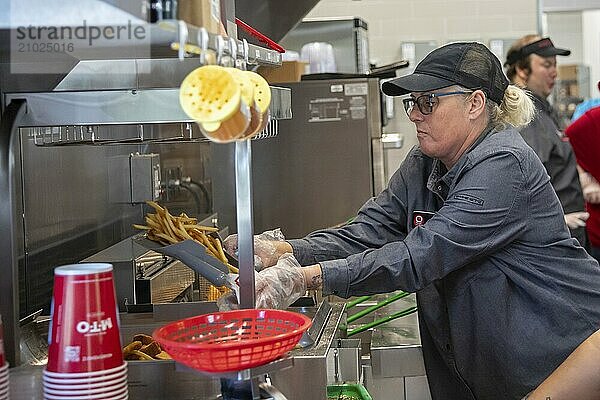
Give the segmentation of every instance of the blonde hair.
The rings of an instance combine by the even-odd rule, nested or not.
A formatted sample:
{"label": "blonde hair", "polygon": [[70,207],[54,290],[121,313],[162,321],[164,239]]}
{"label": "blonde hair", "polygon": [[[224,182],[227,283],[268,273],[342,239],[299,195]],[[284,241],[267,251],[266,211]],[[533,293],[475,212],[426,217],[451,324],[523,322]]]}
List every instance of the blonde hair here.
{"label": "blonde hair", "polygon": [[[530,123],[535,116],[536,110],[533,101],[527,92],[515,85],[510,84],[505,91],[503,99],[500,105],[491,100],[485,94],[486,100],[485,108],[489,122],[496,131],[504,130],[513,127],[518,129]],[[456,90],[467,91],[473,91],[478,89],[469,89],[456,84]],[[473,98],[474,92],[464,96],[468,99]]]}
{"label": "blonde hair", "polygon": [[517,86],[510,84],[505,91],[503,99],[499,106],[494,102],[488,101],[486,105],[490,122],[496,130],[503,130],[512,127],[518,129],[530,123],[535,116],[536,109],[530,95]]}

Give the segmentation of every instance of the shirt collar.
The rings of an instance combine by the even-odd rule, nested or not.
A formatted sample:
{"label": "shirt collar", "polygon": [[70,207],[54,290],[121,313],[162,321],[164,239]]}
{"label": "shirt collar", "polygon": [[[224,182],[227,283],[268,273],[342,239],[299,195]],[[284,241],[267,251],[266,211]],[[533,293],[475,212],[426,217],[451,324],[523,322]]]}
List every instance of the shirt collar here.
{"label": "shirt collar", "polygon": [[550,103],[548,102],[546,98],[541,97],[535,93],[531,91],[527,92],[531,95],[532,99],[537,107],[543,110],[543,111],[550,112],[552,111],[552,107]]}
{"label": "shirt collar", "polygon": [[485,139],[489,135],[493,132],[493,126],[489,123],[484,131],[452,167],[449,171],[439,159],[433,159],[432,169],[427,182],[427,188],[445,200],[449,191],[449,189],[457,174],[467,160],[467,155]]}

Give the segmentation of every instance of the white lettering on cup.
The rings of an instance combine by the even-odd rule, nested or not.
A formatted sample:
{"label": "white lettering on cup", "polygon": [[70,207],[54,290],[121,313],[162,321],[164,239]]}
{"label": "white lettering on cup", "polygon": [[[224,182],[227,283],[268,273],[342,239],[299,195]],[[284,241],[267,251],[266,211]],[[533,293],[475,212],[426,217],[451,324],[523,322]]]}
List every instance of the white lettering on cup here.
{"label": "white lettering on cup", "polygon": [[112,321],[111,317],[103,320],[90,322],[84,321],[80,321],[76,326],[76,331],[82,334],[104,332],[113,327]]}

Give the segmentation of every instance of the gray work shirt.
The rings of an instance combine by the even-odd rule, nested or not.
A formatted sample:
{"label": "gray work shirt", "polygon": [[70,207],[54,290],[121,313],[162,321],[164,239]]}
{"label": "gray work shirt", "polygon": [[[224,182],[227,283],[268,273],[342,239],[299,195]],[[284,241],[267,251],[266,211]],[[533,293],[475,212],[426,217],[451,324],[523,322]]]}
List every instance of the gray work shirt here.
{"label": "gray work shirt", "polygon": [[417,293],[421,339],[431,393],[435,400],[519,399],[539,384],[587,337],[600,327],[600,267],[570,235],[564,222],[562,208],[539,159],[515,129],[486,134],[447,172],[441,162],[426,156],[416,147],[410,152],[383,192],[362,206],[354,222],[342,228],[317,231],[302,239],[290,240],[295,255],[302,265],[321,263],[324,293],[345,297],[403,290]]}
{"label": "gray work shirt", "polygon": [[[577,169],[576,157],[568,140],[559,129],[558,122],[558,117],[550,104],[544,99],[532,94],[532,98],[536,107],[536,115],[533,121],[520,131],[527,144],[533,149],[540,159],[550,177],[550,181],[558,196],[565,213],[584,211],[584,200]],[[571,234],[584,246],[587,242],[585,228],[580,227],[571,230]]]}

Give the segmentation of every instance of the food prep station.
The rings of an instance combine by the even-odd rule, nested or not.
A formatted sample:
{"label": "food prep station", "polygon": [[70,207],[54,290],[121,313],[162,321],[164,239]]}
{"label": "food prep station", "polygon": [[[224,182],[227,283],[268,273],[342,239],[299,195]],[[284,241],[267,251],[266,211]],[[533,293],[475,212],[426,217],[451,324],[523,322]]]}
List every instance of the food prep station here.
{"label": "food prep station", "polygon": [[[204,47],[220,59],[240,60],[249,67],[281,64],[281,55],[274,51],[210,33],[176,20],[146,25],[152,34],[152,58],[78,60],[64,76],[15,76],[14,82],[3,82],[0,154],[0,202],[6,206],[0,213],[0,264],[4,342],[10,364],[10,399],[42,399],[42,370],[47,359],[48,303],[51,293],[53,267],[70,262],[110,262],[114,267],[122,344],[129,343],[134,334],[151,332],[170,321],[218,310],[214,299],[207,298],[198,275],[178,261],[135,245],[131,225],[144,217],[144,200],[169,200],[171,209],[195,207],[202,224],[222,227],[221,236],[229,232],[211,206],[210,190],[221,193],[223,187],[237,192],[237,231],[240,237],[240,282],[242,307],[254,305],[252,236],[253,232],[252,154],[249,140],[230,146],[213,145],[203,138],[195,124],[179,107],[178,90],[184,76],[199,65],[198,57],[181,51],[188,45]],[[329,385],[364,384],[373,399],[425,400],[429,398],[419,340],[416,313],[349,337],[354,328],[415,305],[415,298],[411,295],[347,324],[347,318],[392,295],[378,295],[347,310],[345,299],[323,297],[318,293],[308,293],[289,309],[309,316],[314,321],[305,340],[285,357],[263,366],[226,375],[227,379],[256,381],[264,399],[327,399]],[[129,361],[128,384],[130,399],[222,399],[219,376],[203,374],[172,361]],[[280,122],[292,119],[291,88],[272,86],[269,126],[255,138],[259,143],[280,136]],[[205,211],[197,194],[181,197],[185,182],[195,182],[205,196]],[[382,174],[374,172],[380,160],[373,160],[373,176],[367,179],[368,190],[381,189]],[[377,92],[378,82],[359,83],[371,91]],[[226,166],[235,172],[235,177],[221,177]],[[232,11],[233,0],[223,1],[226,14]],[[377,122],[370,123],[368,129],[378,129]],[[226,148],[230,157],[218,157]],[[378,103],[371,114],[379,115]],[[294,131],[281,134],[301,135]]]}
{"label": "food prep station", "polygon": [[[304,348],[297,348],[286,357],[263,367],[259,367],[235,374],[236,378],[261,377],[263,386],[274,399],[298,400],[303,399],[327,399],[327,385],[352,384],[362,382],[373,399],[427,400],[429,396],[418,335],[416,315],[398,319],[350,338],[346,338],[348,330],[400,309],[414,305],[415,300],[412,295],[355,321],[357,325],[347,325],[345,321],[349,313],[345,308],[345,302],[329,302],[335,299],[320,299],[319,306],[301,307],[291,307],[291,311],[299,312],[311,317],[314,323],[310,333],[315,342]],[[157,360],[153,361],[128,361],[128,379],[129,395],[131,399],[219,399],[221,389],[219,377],[204,374],[172,361]],[[42,371],[47,351],[44,337],[47,333],[49,317],[39,316],[25,325],[20,347],[24,364],[10,370],[11,399],[42,399]],[[216,311],[216,304],[212,302],[190,302],[154,305],[154,312],[120,313],[121,325],[120,330],[123,343],[129,343],[134,334],[150,332],[170,321],[194,315]],[[371,300],[355,311],[373,304]]]}

